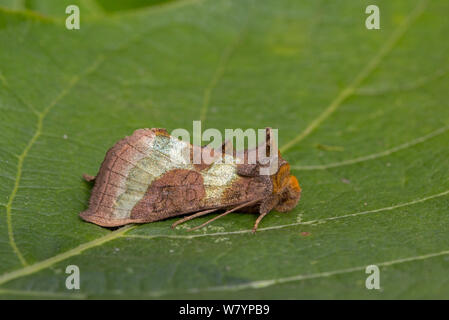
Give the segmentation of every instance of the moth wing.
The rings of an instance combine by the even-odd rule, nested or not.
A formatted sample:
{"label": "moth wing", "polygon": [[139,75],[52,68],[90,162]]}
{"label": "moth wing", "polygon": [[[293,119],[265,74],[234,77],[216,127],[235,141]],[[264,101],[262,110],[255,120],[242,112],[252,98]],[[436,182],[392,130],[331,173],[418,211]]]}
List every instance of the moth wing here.
{"label": "moth wing", "polygon": [[88,209],[80,213],[80,217],[85,220],[103,226],[111,227],[132,223],[146,222],[158,220],[157,216],[142,217],[142,216],[133,217],[132,210],[144,197],[151,184],[167,172],[177,169],[190,170],[194,169],[189,160],[189,144],[172,137],[164,129],[138,129],[130,136],[119,141],[108,151],[95,179],[95,184],[92,190]]}
{"label": "moth wing", "polygon": [[156,221],[189,213],[213,209],[224,209],[245,203],[250,200],[254,200],[254,194],[249,189],[254,187],[253,179],[238,176],[236,166],[232,164],[213,163],[212,165],[205,169],[201,166],[190,169],[178,168],[168,171],[159,178],[151,183],[142,199],[135,205],[131,211],[131,219],[136,222],[143,222]]}
{"label": "moth wing", "polygon": [[266,177],[247,177],[243,176],[238,173],[238,165],[230,162],[232,156],[226,155],[228,162],[215,162],[208,168],[200,173],[203,177],[206,195],[203,200],[203,208],[212,208],[219,207],[228,208],[261,198],[271,193],[270,184],[266,182]]}

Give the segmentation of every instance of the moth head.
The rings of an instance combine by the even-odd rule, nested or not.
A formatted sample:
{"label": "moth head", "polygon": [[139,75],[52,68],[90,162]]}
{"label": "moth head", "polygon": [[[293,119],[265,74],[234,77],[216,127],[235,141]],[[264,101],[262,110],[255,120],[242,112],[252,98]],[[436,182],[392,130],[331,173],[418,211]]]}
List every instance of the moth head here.
{"label": "moth head", "polygon": [[282,161],[276,174],[274,174],[271,178],[273,186],[273,193],[277,195],[278,200],[274,210],[281,212],[285,212],[289,211],[295,207],[300,199],[301,191],[297,178],[290,173],[290,165],[286,161]]}
{"label": "moth head", "polygon": [[[272,192],[275,197],[275,204],[274,209],[280,212],[284,212],[289,211],[295,207],[300,199],[301,191],[297,178],[291,174],[288,162],[283,159],[277,145],[277,140],[271,128],[266,128],[266,138],[264,142],[259,145],[256,149],[246,150],[240,157],[243,163],[237,166],[237,173],[242,176],[252,177],[263,176],[268,176],[272,184]],[[255,164],[250,162],[249,159],[257,159]]]}

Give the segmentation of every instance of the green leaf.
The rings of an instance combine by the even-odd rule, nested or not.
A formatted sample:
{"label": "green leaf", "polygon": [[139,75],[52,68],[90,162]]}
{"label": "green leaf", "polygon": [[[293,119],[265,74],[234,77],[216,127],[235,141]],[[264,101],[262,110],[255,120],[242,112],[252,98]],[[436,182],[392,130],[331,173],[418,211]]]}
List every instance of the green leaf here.
{"label": "green leaf", "polygon": [[77,5],[82,13],[82,17],[103,16],[118,13],[142,9],[152,6],[166,4],[167,4],[175,0],[129,0],[125,1],[119,0],[0,0],[0,5],[11,9],[35,11],[42,15],[63,18],[67,17],[65,12],[68,5]]}
{"label": "green leaf", "polygon": [[[103,8],[106,12],[88,10],[106,2],[81,1],[81,30],[66,30],[64,8],[45,6],[43,2],[33,1],[34,7],[16,6],[22,2],[2,1],[5,8],[0,10],[0,101],[2,133],[0,137],[0,298],[318,298],[449,298],[449,282],[445,281],[449,263],[449,107],[448,102],[449,28],[448,1],[301,1],[182,0],[153,5]],[[250,233],[255,215],[233,213],[194,233],[169,228],[176,219],[111,230],[83,222],[77,215],[87,207],[91,186],[82,180],[82,173],[96,174],[107,149],[137,128],[192,128],[192,120],[203,119],[203,128],[279,128],[281,152],[290,163],[303,189],[301,202],[289,213],[271,212],[262,222],[256,235]],[[380,7],[381,30],[365,29],[365,7],[373,3]],[[379,266],[381,291],[365,289],[365,267],[374,264]],[[81,290],[66,290],[67,265],[78,265],[81,276]],[[190,227],[210,219],[212,215],[187,222]]]}

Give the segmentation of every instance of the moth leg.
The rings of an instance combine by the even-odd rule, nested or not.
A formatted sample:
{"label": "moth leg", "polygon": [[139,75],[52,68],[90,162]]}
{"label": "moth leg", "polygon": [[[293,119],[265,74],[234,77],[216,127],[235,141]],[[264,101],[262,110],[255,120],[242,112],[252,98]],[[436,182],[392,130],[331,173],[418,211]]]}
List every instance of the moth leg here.
{"label": "moth leg", "polygon": [[255,199],[257,200],[250,201],[241,205],[239,205],[217,216],[198,226],[190,229],[186,231],[193,231],[203,227],[212,222],[226,215],[239,209],[255,203],[261,200],[259,199]]}
{"label": "moth leg", "polygon": [[174,228],[178,225],[185,222],[193,219],[200,216],[213,212],[219,210],[217,207],[216,209],[212,209],[198,212],[194,214],[187,216],[181,219],[180,219],[174,223],[173,223],[171,227]]}
{"label": "moth leg", "polygon": [[268,213],[269,212],[263,212],[265,213],[261,213],[258,217],[252,230],[253,234],[254,233],[257,231],[258,226],[260,222]]}
{"label": "moth leg", "polygon": [[278,204],[279,200],[277,196],[273,195],[263,201],[260,206],[259,211],[259,215],[252,230],[254,234],[257,230],[259,224],[264,217]]}

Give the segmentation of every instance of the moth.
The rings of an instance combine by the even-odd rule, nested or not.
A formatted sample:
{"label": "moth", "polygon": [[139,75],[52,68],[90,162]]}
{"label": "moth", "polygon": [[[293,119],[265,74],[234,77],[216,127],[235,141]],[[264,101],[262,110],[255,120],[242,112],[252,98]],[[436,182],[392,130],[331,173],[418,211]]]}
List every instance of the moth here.
{"label": "moth", "polygon": [[[83,220],[105,227],[114,227],[134,223],[147,223],[179,216],[185,216],[172,225],[172,227],[195,218],[217,211],[225,212],[190,230],[201,228],[213,221],[235,211],[243,213],[258,213],[253,229],[255,233],[260,222],[272,209],[282,212],[286,212],[294,208],[300,199],[301,189],[295,176],[290,173],[290,166],[279,154],[271,150],[271,128],[266,128],[266,141],[260,145],[237,155],[235,151],[226,153],[226,141],[221,148],[221,152],[207,147],[195,146],[169,135],[165,129],[137,129],[133,134],[117,142],[106,154],[97,176],[83,175],[87,181],[94,181],[88,209],[79,214]],[[270,168],[270,174],[262,174],[260,169],[273,164],[259,161],[248,161],[250,152],[260,151],[260,147],[276,159],[274,168]],[[194,148],[199,148],[202,154],[208,154],[215,158],[208,164],[204,162],[197,164],[192,161]]]}

